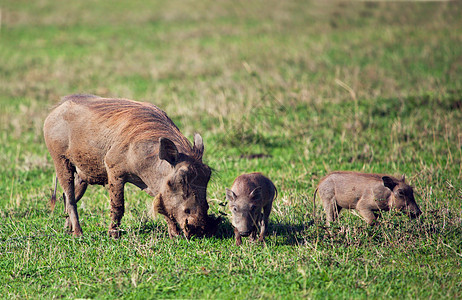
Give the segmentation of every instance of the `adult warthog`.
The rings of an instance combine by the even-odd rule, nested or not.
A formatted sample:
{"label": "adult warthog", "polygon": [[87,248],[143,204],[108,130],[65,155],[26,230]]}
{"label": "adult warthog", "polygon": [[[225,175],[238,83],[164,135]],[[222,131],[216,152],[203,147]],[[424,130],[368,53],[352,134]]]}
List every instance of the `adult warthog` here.
{"label": "adult warthog", "polygon": [[[124,211],[124,185],[129,181],[155,198],[154,203],[155,210],[166,217],[170,237],[180,235],[179,226],[187,238],[193,235],[202,235],[206,232],[208,220],[207,211],[206,191],[212,170],[202,162],[204,147],[202,138],[198,133],[194,136],[194,146],[186,139],[167,115],[155,105],[128,100],[103,98],[91,95],[71,95],[63,98],[46,119],[44,125],[45,142],[53,160],[59,182],[64,191],[65,209],[67,213],[66,226],[76,236],[80,236],[82,232],[77,211],[77,203],[84,194],[88,184],[105,185],[109,192],[111,204],[111,222],[108,233],[114,237],[119,237],[119,227]],[[53,209],[56,201],[56,187],[51,203]]]}

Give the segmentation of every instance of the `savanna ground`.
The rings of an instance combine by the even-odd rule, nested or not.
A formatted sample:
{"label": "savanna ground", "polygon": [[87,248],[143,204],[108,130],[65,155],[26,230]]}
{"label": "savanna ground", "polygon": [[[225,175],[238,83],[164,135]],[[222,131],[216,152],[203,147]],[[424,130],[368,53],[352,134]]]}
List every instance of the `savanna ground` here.
{"label": "savanna ground", "polygon": [[[410,298],[462,298],[462,165],[462,2],[372,2],[240,1],[4,1],[0,1],[0,280],[1,298]],[[84,93],[148,101],[162,107],[190,140],[196,131],[203,135],[206,148],[204,160],[215,170],[207,191],[212,215],[225,215],[216,237],[190,240],[168,238],[165,220],[150,215],[152,198],[129,184],[126,190],[126,213],[121,223],[125,233],[118,241],[108,237],[109,199],[104,187],[92,186],[78,205],[84,237],[76,238],[65,234],[62,202],[51,212],[48,205],[55,173],[42,136],[42,124],[50,108],[59,101],[61,95]],[[320,203],[314,221],[312,198],[318,180],[332,170],[352,170],[406,175],[424,215],[415,221],[396,213],[382,213],[379,226],[369,227],[358,216],[345,211],[329,233],[325,227]],[[274,181],[279,191],[270,220],[266,247],[244,241],[242,248],[235,247],[224,191],[240,173],[262,171]]]}

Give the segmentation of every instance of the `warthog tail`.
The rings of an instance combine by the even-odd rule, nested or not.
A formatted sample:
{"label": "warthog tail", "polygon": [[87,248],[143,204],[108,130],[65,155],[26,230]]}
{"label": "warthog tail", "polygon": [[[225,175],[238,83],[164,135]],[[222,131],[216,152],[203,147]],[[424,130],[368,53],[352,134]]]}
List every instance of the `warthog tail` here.
{"label": "warthog tail", "polygon": [[313,196],[313,218],[315,221],[316,217],[316,196],[318,189],[317,187],[316,189]]}
{"label": "warthog tail", "polygon": [[275,185],[271,182],[271,183],[273,186],[275,193],[274,198],[272,200],[276,199],[278,196],[278,191]]}

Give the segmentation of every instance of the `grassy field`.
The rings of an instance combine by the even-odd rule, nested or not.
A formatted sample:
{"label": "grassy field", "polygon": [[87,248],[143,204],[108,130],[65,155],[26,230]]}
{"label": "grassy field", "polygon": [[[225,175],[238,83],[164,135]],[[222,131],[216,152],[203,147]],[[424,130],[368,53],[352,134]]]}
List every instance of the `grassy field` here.
{"label": "grassy field", "polygon": [[[64,298],[216,298],[223,299],[246,298],[462,298],[462,9],[462,2],[335,2],[279,1],[18,1],[0,1],[0,297],[9,299]],[[225,216],[215,238],[169,240],[165,220],[151,216],[151,197],[128,184],[126,190],[126,212],[121,224],[125,234],[118,241],[108,237],[109,199],[105,188],[92,185],[78,205],[84,238],[74,238],[65,234],[62,202],[51,212],[48,205],[55,173],[43,140],[42,124],[51,107],[65,94],[88,93],[111,97],[122,97],[151,102],[163,108],[190,140],[195,132],[203,134],[206,151],[204,159],[214,170],[207,194],[212,214]],[[312,197],[319,178],[334,170],[352,170],[400,175],[405,173],[424,214],[416,221],[392,212],[382,214],[379,226],[369,227],[357,215],[345,211],[329,233],[325,227],[320,202],[316,206],[318,218],[312,219]],[[259,170],[272,179],[279,191],[270,220],[270,228],[265,247],[244,240],[242,247],[235,247],[225,199],[225,187],[230,187],[236,175]]]}

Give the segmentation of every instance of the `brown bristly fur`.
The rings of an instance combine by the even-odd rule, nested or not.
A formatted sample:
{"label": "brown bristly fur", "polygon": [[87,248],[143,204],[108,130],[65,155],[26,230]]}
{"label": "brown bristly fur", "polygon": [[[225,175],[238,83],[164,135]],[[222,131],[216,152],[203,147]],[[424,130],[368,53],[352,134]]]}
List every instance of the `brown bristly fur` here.
{"label": "brown bristly fur", "polygon": [[354,171],[333,171],[326,176],[321,179],[318,185],[326,179],[329,175],[336,174],[353,174],[357,176],[362,176],[360,177],[375,179],[380,181],[383,176],[387,176],[396,180],[400,180],[396,177],[394,177],[386,174],[366,173],[362,173]]}
{"label": "brown bristly fur", "polygon": [[[168,117],[165,112],[153,104],[124,99],[108,99],[90,95],[71,95],[63,98],[61,102],[71,101],[77,104],[84,104],[95,113],[102,124],[106,124],[110,127],[119,129],[119,131],[125,133],[119,137],[124,138],[123,144],[133,143],[142,140],[153,140],[157,141],[160,137],[167,137],[175,143],[179,151],[186,154],[195,160],[201,161],[202,157],[202,153],[192,146],[188,139],[183,136],[178,128]],[[91,101],[94,99],[98,99],[98,101]]]}

